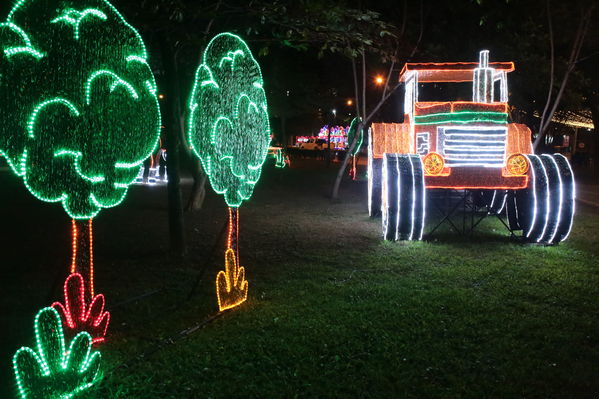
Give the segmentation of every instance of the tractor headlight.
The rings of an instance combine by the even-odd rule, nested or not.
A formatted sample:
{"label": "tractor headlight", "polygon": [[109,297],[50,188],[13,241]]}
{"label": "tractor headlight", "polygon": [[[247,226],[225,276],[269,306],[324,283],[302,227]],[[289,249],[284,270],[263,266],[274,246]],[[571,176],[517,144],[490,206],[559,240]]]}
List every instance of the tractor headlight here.
{"label": "tractor headlight", "polygon": [[435,152],[430,152],[424,157],[423,162],[424,170],[426,175],[438,175],[443,171],[445,164],[443,157],[439,154]]}
{"label": "tractor headlight", "polygon": [[507,172],[511,175],[525,175],[529,168],[529,164],[527,159],[525,155],[519,154],[514,154],[509,156],[507,160],[506,165]]}

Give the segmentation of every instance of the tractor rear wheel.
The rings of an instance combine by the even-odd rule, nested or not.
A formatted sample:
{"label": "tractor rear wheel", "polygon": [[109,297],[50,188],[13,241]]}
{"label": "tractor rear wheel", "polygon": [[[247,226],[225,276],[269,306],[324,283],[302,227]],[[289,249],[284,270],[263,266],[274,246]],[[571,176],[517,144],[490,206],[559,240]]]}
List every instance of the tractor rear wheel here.
{"label": "tractor rear wheel", "polygon": [[541,155],[527,155],[530,166],[528,174],[529,182],[526,189],[511,192],[507,202],[510,227],[514,230],[522,230],[526,241],[549,245],[558,243],[565,240],[569,234],[572,226],[575,204],[574,176],[568,161],[562,154],[543,154]]}
{"label": "tractor rear wheel", "polygon": [[375,217],[380,215],[381,211],[381,187],[382,167],[383,159],[374,159],[369,156],[368,169],[368,207],[370,217]]}

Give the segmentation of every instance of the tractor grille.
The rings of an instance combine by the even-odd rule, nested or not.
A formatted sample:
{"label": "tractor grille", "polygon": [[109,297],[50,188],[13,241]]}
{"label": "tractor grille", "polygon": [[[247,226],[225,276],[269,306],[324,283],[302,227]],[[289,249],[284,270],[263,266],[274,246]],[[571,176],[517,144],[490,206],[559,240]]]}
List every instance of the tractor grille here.
{"label": "tractor grille", "polygon": [[478,126],[474,127],[439,127],[439,143],[445,160],[445,164],[450,167],[465,166],[492,167],[500,167],[504,166],[505,153],[507,133],[507,128],[503,127]]}

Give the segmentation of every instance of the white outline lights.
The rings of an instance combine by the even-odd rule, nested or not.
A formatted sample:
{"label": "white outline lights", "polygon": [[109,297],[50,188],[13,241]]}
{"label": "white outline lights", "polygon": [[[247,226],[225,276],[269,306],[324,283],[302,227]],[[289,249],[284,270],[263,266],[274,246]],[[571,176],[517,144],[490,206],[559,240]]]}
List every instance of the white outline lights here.
{"label": "white outline lights", "polygon": [[381,206],[381,219],[383,230],[383,238],[387,240],[388,221],[389,217],[388,212],[388,205],[389,201],[388,194],[388,187],[389,185],[387,167],[387,157],[385,153],[382,162],[382,170],[381,199],[382,197]]}
{"label": "white outline lights", "polygon": [[[536,155],[530,154],[526,155],[530,164],[530,185],[528,189],[515,196],[516,201],[514,207],[520,224],[524,223],[521,227],[525,230],[524,235],[528,240],[542,244],[554,244],[565,240],[568,236],[572,226],[575,207],[575,184],[571,168],[566,158],[560,154],[548,154]],[[518,209],[527,203],[533,216],[525,216],[521,221]],[[523,199],[523,204],[518,203],[519,199]],[[537,222],[541,220],[542,226]],[[543,198],[538,198],[541,194]]]}
{"label": "white outline lights", "polygon": [[543,227],[542,232],[539,236],[536,241],[539,242],[544,235],[546,230],[550,213],[549,211],[551,206],[551,195],[549,187],[549,178],[547,174],[547,171],[541,159],[538,158],[544,174],[546,184],[545,185],[546,196],[545,201],[546,206],[545,213],[545,218]]}
{"label": "white outline lights", "polygon": [[422,196],[422,214],[421,227],[419,236],[418,240],[422,240],[424,230],[426,213],[426,205],[427,207],[426,198],[426,191],[424,166],[420,157],[419,156],[419,160],[421,171],[421,180],[422,188],[421,186]]}
{"label": "white outline lights", "polygon": [[[568,160],[564,155],[560,154],[554,154],[554,157],[560,157],[562,162],[561,163],[566,165],[569,175],[568,174],[572,186],[570,196],[572,197],[567,201],[571,203],[571,213],[567,231],[564,236],[560,238],[560,242],[566,240],[570,234],[573,224],[573,220],[575,212],[576,194],[576,190],[574,176],[573,171],[570,164]],[[561,177],[565,175],[561,173],[564,168],[563,167],[559,169],[560,172],[560,182],[563,183]]]}
{"label": "white outline lights", "polygon": [[[383,158],[382,174],[383,180],[381,212],[382,210],[383,237],[388,240],[405,240],[422,239],[424,229],[426,196],[425,192],[423,167],[419,156],[412,154],[392,154],[386,153]],[[389,229],[395,228],[394,235]],[[390,205],[395,200],[394,206]],[[397,175],[392,177],[393,172]],[[405,188],[408,192],[404,193]]]}
{"label": "white outline lights", "polygon": [[507,192],[505,191],[503,191],[503,199],[502,204],[500,208],[497,212],[497,214],[500,214],[503,210],[505,207],[507,200]]}
{"label": "white outline lights", "polygon": [[367,182],[368,188],[367,186],[368,192],[368,208],[369,216],[373,216],[372,207],[373,185],[373,178],[374,180],[373,171],[373,165],[372,142],[372,138],[371,127],[368,130],[369,139],[367,151],[367,178],[368,178]]}
{"label": "white outline lights", "polygon": [[414,213],[416,202],[416,189],[415,180],[414,167],[411,156],[409,156],[410,167],[411,169],[412,191],[412,202],[411,213],[410,234],[408,240],[412,240],[414,231],[414,219],[415,221]]}
{"label": "white outline lights", "polygon": [[425,155],[429,153],[430,151],[430,133],[428,132],[420,132],[416,134],[416,153],[421,155]]}
{"label": "white outline lights", "polygon": [[529,228],[525,233],[525,237],[529,237],[536,223],[537,213],[537,206],[536,185],[537,181],[536,176],[535,167],[532,162],[532,158],[537,156],[530,154],[532,155],[525,155],[527,158],[531,166],[529,170],[531,171],[532,177],[530,181],[532,185],[532,188],[529,187],[530,191],[532,191],[533,195],[532,197],[533,201],[532,210],[533,208],[533,214],[532,221]]}
{"label": "white outline lights", "polygon": [[554,239],[559,227],[561,219],[562,208],[563,200],[563,196],[562,192],[563,190],[562,179],[559,172],[559,168],[557,163],[553,157],[544,153],[543,156],[550,160],[554,164],[556,172],[557,177],[559,182],[558,191],[559,189],[559,198],[557,216],[557,220],[555,224],[552,232],[547,242],[553,242]]}
{"label": "white outline lights", "polygon": [[479,54],[479,67],[474,69],[473,76],[473,101],[481,103],[489,103],[493,102],[494,92],[494,81],[495,69],[489,67],[489,50],[482,50]]}
{"label": "white outline lights", "polygon": [[447,166],[452,167],[465,166],[492,167],[499,168],[505,166],[505,152],[507,140],[507,127],[485,126],[480,125],[478,126],[464,126],[460,127],[446,126],[442,126],[438,127],[438,148],[443,156]]}
{"label": "white outline lights", "polygon": [[395,163],[397,176],[397,183],[396,181],[397,189],[397,199],[396,206],[397,212],[395,226],[395,240],[399,239],[400,222],[401,208],[401,197],[402,199],[401,192],[401,172],[399,168],[399,158],[396,157]]}

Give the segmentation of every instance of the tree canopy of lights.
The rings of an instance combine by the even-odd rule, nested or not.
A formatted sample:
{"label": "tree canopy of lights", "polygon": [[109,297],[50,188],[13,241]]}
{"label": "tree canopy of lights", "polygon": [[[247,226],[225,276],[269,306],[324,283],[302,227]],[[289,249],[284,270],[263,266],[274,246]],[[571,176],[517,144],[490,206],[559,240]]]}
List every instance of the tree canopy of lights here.
{"label": "tree canopy of lights", "polygon": [[19,394],[22,399],[31,398],[62,399],[68,399],[89,388],[101,378],[100,365],[101,356],[99,352],[91,352],[92,338],[87,332],[81,332],[74,337],[67,348],[59,314],[54,308],[49,307],[43,309],[36,315],[34,324],[36,344],[36,348],[22,347],[16,352],[13,359],[13,366],[16,377]]}
{"label": "tree canopy of lights", "polygon": [[260,68],[246,43],[239,37],[230,33],[221,33],[212,39],[204,52],[201,64],[197,70],[189,104],[188,139],[193,151],[200,159],[214,190],[223,195],[227,204],[236,208],[251,197],[255,185],[259,180],[270,142],[270,129],[266,97]]}
{"label": "tree canopy of lights", "polygon": [[39,199],[51,202],[61,202],[66,212],[74,219],[88,219],[94,217],[101,209],[117,205],[125,198],[128,187],[135,179],[143,162],[156,149],[161,125],[156,84],[148,62],[147,50],[139,34],[107,0],[18,0],[0,29],[0,151],[16,174],[21,176],[27,188]]}

